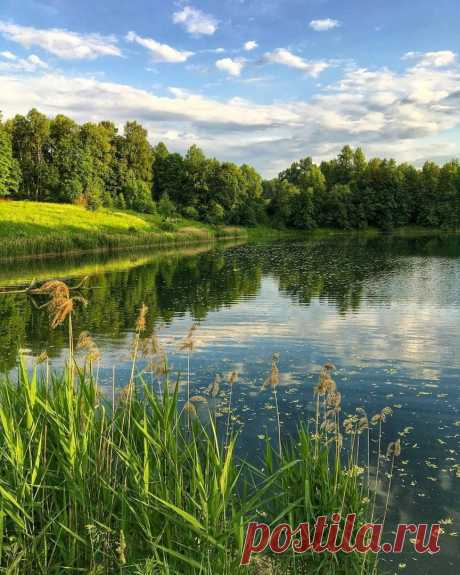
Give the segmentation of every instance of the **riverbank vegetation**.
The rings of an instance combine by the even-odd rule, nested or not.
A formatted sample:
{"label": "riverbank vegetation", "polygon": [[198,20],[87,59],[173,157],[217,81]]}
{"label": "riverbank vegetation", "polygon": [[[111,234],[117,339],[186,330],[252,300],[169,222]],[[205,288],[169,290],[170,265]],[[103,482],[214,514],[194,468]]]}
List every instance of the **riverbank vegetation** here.
{"label": "riverbank vegetation", "polygon": [[[362,409],[344,418],[341,413],[341,396],[332,378],[334,367],[328,364],[323,367],[313,394],[315,408],[311,421],[301,422],[297,437],[283,438],[277,408],[278,356],[274,355],[263,387],[271,391],[278,422],[277,440],[272,444],[267,436],[265,454],[260,462],[240,460],[235,454],[237,442],[242,440],[233,428],[231,386],[242,384],[234,371],[225,381],[217,378],[199,394],[192,392],[190,368],[183,376],[171,374],[159,337],[148,329],[148,308],[142,305],[133,334],[131,371],[124,388],[102,388],[98,379],[99,350],[88,333],[74,334],[74,315],[86,303],[76,287],[72,289],[62,282],[50,281],[27,292],[50,314],[51,328],[68,332],[68,358],[63,372],[53,372],[45,352],[38,357],[31,372],[20,361],[17,382],[0,378],[0,570],[8,574],[82,572],[94,574],[121,573],[141,575],[181,573],[210,575],[238,573],[246,524],[252,520],[270,523],[310,521],[321,515],[357,513],[358,524],[387,515],[377,502],[377,490],[387,505],[393,466],[383,453],[382,425],[392,412],[388,407],[369,419]],[[372,554],[316,554],[309,552],[303,555],[259,556],[244,573],[265,574],[317,572],[323,574],[376,573],[377,557]],[[191,329],[177,351],[187,355],[192,363],[196,327]],[[370,474],[371,438],[373,434],[378,445],[376,473]]]}
{"label": "riverbank vegetation", "polygon": [[182,244],[211,240],[219,238],[246,237],[246,230],[233,226],[215,226],[182,218],[177,218],[165,220],[157,214],[146,214],[103,208],[93,211],[86,209],[82,206],[28,201],[0,202],[0,258],[98,250],[113,250],[145,245]]}
{"label": "riverbank vegetation", "polygon": [[18,115],[0,124],[0,197],[15,199],[78,204],[92,210],[102,207],[133,210],[142,213],[160,214],[163,219],[178,216],[207,223],[246,226],[262,225],[312,230],[316,228],[362,229],[371,226],[386,230],[409,225],[455,229],[460,225],[460,164],[455,159],[441,166],[427,161],[420,170],[409,164],[379,158],[367,159],[360,148],[353,150],[346,145],[337,158],[317,165],[308,157],[295,162],[274,179],[266,181],[248,164],[241,166],[207,157],[195,144],[183,155],[169,152],[164,144],[150,145],[146,130],[136,122],[128,122],[121,134],[112,122],[78,124],[61,114],[51,120],[34,109],[25,116]]}

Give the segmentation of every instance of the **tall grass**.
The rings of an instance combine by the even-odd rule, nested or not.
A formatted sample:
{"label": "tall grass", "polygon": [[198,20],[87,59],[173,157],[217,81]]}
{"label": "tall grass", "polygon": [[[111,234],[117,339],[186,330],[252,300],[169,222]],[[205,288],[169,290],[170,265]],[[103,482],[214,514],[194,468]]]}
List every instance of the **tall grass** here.
{"label": "tall grass", "polygon": [[229,238],[246,237],[247,233],[243,228],[228,226],[214,226],[180,218],[165,221],[159,215],[137,214],[128,211],[104,209],[91,211],[79,206],[60,204],[20,201],[0,202],[0,259],[7,260],[19,257],[92,251],[112,251],[142,246],[180,245],[213,240],[219,238]]}
{"label": "tall grass", "polygon": [[[355,512],[361,522],[370,519],[369,497],[362,496],[365,488],[360,476],[358,438],[364,427],[359,417],[346,424],[350,435],[350,450],[346,454],[339,421],[340,399],[327,367],[322,372],[318,394],[325,400],[318,403],[317,428],[313,434],[305,423],[293,438],[280,440],[273,447],[267,437],[264,458],[259,465],[238,459],[235,454],[238,437],[226,425],[224,442],[211,411],[204,422],[199,419],[187,384],[186,410],[180,392],[180,381],[169,374],[163,352],[154,346],[164,367],[156,366],[157,381],[149,380],[137,371],[136,360],[144,338],[146,307],[141,310],[134,341],[133,367],[127,386],[118,393],[102,394],[97,377],[98,350],[88,333],[74,339],[71,318],[80,300],[59,282],[46,282],[36,293],[47,297],[53,325],[66,323],[69,330],[69,357],[64,369],[58,373],[49,368],[47,356],[38,357],[36,365],[29,371],[21,359],[16,382],[6,377],[0,379],[0,572],[13,575],[78,573],[103,574],[174,574],[232,575],[240,572],[239,562],[247,523],[255,520],[275,524],[282,521],[294,525],[336,512]],[[358,555],[307,554],[300,557],[258,557],[244,573],[375,573],[376,557],[364,558]]]}

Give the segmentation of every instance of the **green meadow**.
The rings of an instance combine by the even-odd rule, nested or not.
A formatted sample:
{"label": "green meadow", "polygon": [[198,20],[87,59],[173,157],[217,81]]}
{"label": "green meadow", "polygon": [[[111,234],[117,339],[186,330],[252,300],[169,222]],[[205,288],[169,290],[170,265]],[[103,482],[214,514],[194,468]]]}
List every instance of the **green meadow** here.
{"label": "green meadow", "polygon": [[97,250],[112,250],[134,246],[169,244],[183,244],[211,240],[224,237],[243,237],[247,234],[242,228],[227,226],[213,226],[183,218],[165,219],[158,215],[143,214],[127,211],[102,208],[93,211],[81,206],[62,204],[21,201],[0,201],[0,257],[21,256],[31,256],[39,254],[53,254]]}

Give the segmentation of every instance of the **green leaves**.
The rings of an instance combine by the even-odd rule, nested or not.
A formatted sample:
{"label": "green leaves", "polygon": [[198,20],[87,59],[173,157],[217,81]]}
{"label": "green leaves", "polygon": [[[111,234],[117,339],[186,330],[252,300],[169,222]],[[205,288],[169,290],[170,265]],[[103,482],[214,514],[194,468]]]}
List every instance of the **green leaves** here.
{"label": "green leaves", "polygon": [[21,366],[18,385],[0,378],[0,467],[3,473],[0,483],[0,555],[11,554],[11,540],[15,550],[7,566],[13,570],[19,556],[22,572],[46,573],[73,570],[114,573],[151,558],[163,573],[180,573],[186,575],[213,575],[217,573],[238,573],[238,564],[247,523],[262,518],[269,523],[285,520],[291,522],[336,510],[344,496],[346,508],[354,506],[359,514],[360,497],[355,484],[350,482],[345,491],[341,472],[337,492],[329,475],[326,450],[314,458],[315,444],[303,428],[293,443],[282,447],[282,459],[266,439],[265,472],[235,457],[236,437],[229,436],[224,447],[214,419],[204,424],[196,419],[189,428],[180,417],[178,382],[171,393],[167,381],[160,396],[142,382],[130,401],[120,401],[114,408],[97,397],[97,385],[90,372],[79,372],[74,385],[66,372],[46,379]]}

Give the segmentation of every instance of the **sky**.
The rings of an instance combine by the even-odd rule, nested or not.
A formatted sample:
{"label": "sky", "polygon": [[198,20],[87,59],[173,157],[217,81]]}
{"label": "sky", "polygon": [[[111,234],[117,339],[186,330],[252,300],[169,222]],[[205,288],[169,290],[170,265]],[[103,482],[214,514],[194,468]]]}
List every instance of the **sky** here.
{"label": "sky", "polygon": [[51,116],[62,112],[79,122],[113,120],[121,127],[128,120],[137,120],[147,128],[152,145],[162,140],[171,151],[185,152],[190,145],[198,144],[208,155],[233,162],[253,164],[265,177],[271,177],[300,157],[311,156],[316,162],[335,156],[345,144],[362,147],[368,156],[392,157],[419,165],[429,158],[441,162],[460,155],[460,72],[458,23],[460,19],[460,3],[456,0],[196,0],[185,1],[149,0],[0,0],[0,109],[5,119],[34,107]]}

